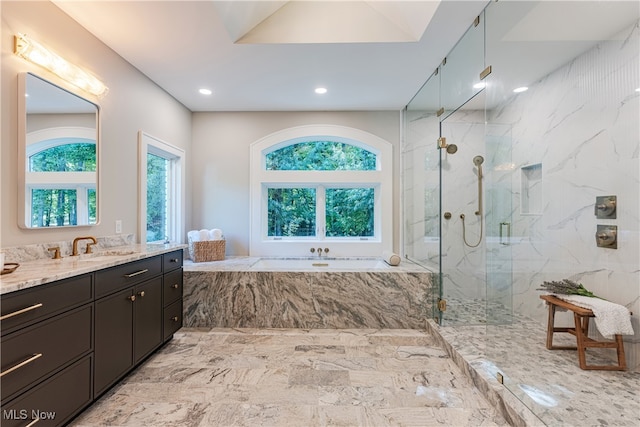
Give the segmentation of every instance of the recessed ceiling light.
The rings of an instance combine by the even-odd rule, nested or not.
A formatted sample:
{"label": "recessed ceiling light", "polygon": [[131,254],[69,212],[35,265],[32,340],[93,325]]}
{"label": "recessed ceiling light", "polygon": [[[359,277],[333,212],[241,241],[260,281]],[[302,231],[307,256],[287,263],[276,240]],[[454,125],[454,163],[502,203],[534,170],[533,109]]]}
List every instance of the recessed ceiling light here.
{"label": "recessed ceiling light", "polygon": [[474,83],[473,88],[478,89],[480,89],[485,88],[486,84],[484,82],[480,82],[475,84]]}
{"label": "recessed ceiling light", "polygon": [[520,93],[528,90],[528,87],[526,87],[522,86],[524,87],[519,87],[513,90],[514,93]]}
{"label": "recessed ceiling light", "polygon": [[211,95],[212,93],[212,91],[210,89],[202,88],[200,90],[199,88],[199,93],[205,95]]}
{"label": "recessed ceiling light", "polygon": [[327,89],[323,87],[319,87],[315,89],[315,93],[318,94],[323,94],[327,93]]}
{"label": "recessed ceiling light", "polygon": [[640,92],[640,87],[635,90],[636,92]]}

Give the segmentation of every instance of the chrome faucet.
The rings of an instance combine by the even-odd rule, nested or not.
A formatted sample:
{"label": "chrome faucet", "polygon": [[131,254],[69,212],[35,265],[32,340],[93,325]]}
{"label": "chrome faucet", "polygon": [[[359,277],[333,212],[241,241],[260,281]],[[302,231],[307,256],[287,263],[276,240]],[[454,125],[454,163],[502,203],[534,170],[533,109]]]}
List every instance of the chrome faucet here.
{"label": "chrome faucet", "polygon": [[78,237],[73,240],[73,245],[72,252],[71,256],[75,256],[79,255],[78,250],[78,242],[82,240],[90,240],[93,242],[91,243],[87,243],[85,251],[86,255],[92,253],[91,246],[97,244],[97,241],[95,237],[91,236],[86,236],[84,237]]}

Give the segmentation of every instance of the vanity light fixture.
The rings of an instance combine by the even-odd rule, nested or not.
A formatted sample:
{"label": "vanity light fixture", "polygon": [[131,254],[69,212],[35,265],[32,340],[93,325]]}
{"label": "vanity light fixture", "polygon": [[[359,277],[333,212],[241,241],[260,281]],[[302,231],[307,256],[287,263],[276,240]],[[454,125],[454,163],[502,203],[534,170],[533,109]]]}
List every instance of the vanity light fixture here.
{"label": "vanity light fixture", "polygon": [[211,95],[212,93],[212,91],[210,89],[202,88],[200,90],[199,88],[199,93],[203,95]]}
{"label": "vanity light fixture", "polygon": [[69,62],[46,47],[23,34],[14,35],[14,53],[18,56],[46,69],[53,73],[67,82],[81,89],[98,97],[102,97],[108,92],[108,88],[97,78],[76,65]]}
{"label": "vanity light fixture", "polygon": [[520,93],[524,92],[528,90],[528,87],[526,87],[522,86],[524,87],[519,87],[513,90],[514,93]]}
{"label": "vanity light fixture", "polygon": [[315,89],[315,93],[318,94],[323,94],[327,93],[327,89],[323,87],[319,87]]}

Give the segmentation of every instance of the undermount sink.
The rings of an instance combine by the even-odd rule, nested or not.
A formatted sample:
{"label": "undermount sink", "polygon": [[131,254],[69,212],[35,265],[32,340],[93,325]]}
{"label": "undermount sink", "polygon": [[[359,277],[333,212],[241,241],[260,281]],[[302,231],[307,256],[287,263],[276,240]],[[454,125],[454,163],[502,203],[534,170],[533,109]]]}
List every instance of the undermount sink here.
{"label": "undermount sink", "polygon": [[80,255],[77,259],[78,261],[87,262],[99,262],[110,261],[117,257],[132,255],[138,252],[131,250],[122,250],[120,251],[106,251],[98,252],[90,254],[86,254]]}

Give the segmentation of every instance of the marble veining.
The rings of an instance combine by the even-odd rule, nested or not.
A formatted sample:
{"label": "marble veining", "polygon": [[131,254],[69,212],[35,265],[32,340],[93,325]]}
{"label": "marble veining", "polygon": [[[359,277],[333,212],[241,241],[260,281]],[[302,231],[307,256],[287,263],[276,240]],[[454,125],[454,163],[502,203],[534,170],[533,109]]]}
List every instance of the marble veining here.
{"label": "marble veining", "polygon": [[[587,426],[640,426],[640,400],[637,395],[640,388],[640,372],[631,370],[625,371],[603,371],[583,370],[579,368],[577,352],[573,350],[547,350],[545,346],[546,338],[546,325],[539,324],[524,316],[515,314],[501,324],[477,326],[440,326],[431,320],[427,322],[428,329],[461,369],[496,407],[503,409],[503,415],[512,425]],[[615,349],[587,349],[587,362],[593,364],[615,364]],[[568,334],[555,334],[554,344],[575,346],[575,337]],[[469,309],[470,320],[477,320],[477,310]],[[503,374],[504,385],[498,383],[497,373]]]}
{"label": "marble veining", "polygon": [[425,318],[431,317],[431,300],[433,296],[432,273],[423,269],[412,271],[407,269],[372,271],[337,272],[294,271],[251,271],[249,262],[244,264],[246,270],[240,269],[241,261],[236,259],[231,262],[229,271],[223,271],[223,264],[216,263],[213,270],[186,263],[184,270],[184,326],[198,327],[324,328],[405,328],[414,329],[423,327]]}
{"label": "marble veining", "polygon": [[506,421],[485,399],[428,333],[416,330],[236,329],[184,329],[175,334],[174,339],[71,423],[73,427],[117,425],[122,426],[254,426],[259,425],[282,426],[419,426],[432,425],[465,426],[469,425],[506,426]]}
{"label": "marble veining", "polygon": [[117,239],[99,238],[94,253],[81,255],[72,257],[63,249],[63,259],[51,259],[51,254],[46,248],[62,244],[62,242],[3,249],[8,258],[14,262],[19,262],[20,266],[13,273],[0,276],[0,294],[4,294],[41,285],[66,278],[72,277],[121,264],[173,251],[177,249],[186,248],[183,244],[122,244],[123,240]]}

